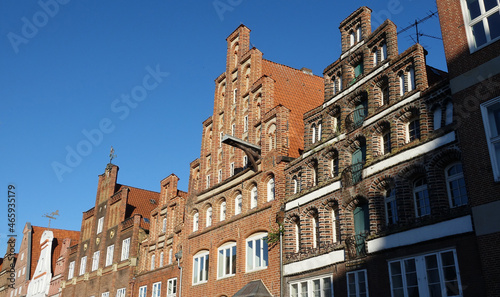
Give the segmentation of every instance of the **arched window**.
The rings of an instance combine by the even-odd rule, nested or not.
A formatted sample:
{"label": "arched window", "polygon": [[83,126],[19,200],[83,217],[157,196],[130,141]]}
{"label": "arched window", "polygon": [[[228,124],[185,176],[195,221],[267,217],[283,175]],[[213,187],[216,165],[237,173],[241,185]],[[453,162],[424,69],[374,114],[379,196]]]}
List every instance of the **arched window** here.
{"label": "arched window", "polygon": [[219,247],[218,252],[218,270],[217,277],[220,278],[231,276],[236,273],[236,242],[229,242]]}
{"label": "arched window", "polygon": [[241,213],[242,209],[242,195],[240,194],[238,194],[235,199],[235,215],[237,215]]}
{"label": "arched window", "polygon": [[166,215],[163,219],[162,224],[162,233],[165,233],[167,228],[167,220]]}
{"label": "arched window", "polygon": [[376,47],[375,48],[374,47],[372,51],[373,61],[373,65],[376,66],[379,64],[378,55],[378,51]]}
{"label": "arched window", "polygon": [[207,208],[206,213],[206,227],[207,227],[211,226],[212,222],[212,207],[208,207],[210,208]]}
{"label": "arched window", "polygon": [[413,141],[417,139],[420,139],[421,135],[420,128],[420,122],[418,118],[412,120],[408,123],[407,134],[407,142],[409,142]]}
{"label": "arched window", "polygon": [[451,124],[453,121],[453,106],[452,102],[448,102],[446,105],[445,112],[445,125]]}
{"label": "arched window", "polygon": [[311,140],[313,144],[316,142],[316,125],[313,123],[311,126],[311,132],[312,140]]}
{"label": "arched window", "polygon": [[414,183],[413,191],[414,197],[416,216],[419,217],[430,215],[431,210],[429,197],[427,185],[425,178],[418,178]]}
{"label": "arched window", "polygon": [[258,233],[253,235],[246,240],[246,272],[263,269],[267,268],[268,264],[268,246],[267,233]]}
{"label": "arched window", "polygon": [[399,79],[400,95],[402,96],[406,93],[405,78],[404,72],[401,71],[398,75]]}
{"label": "arched window", "polygon": [[445,169],[446,181],[449,199],[450,199],[450,206],[455,207],[465,205],[468,203],[468,198],[464,179],[463,175],[462,164],[458,162],[450,165]]}
{"label": "arched window", "polygon": [[193,216],[193,232],[197,231],[199,228],[199,214],[197,211]]}
{"label": "arched window", "polygon": [[381,138],[381,151],[383,154],[387,154],[391,152],[392,148],[391,147],[391,135],[390,130],[384,133]]}
{"label": "arched window", "polygon": [[151,257],[150,270],[154,270],[155,268],[155,255],[152,255]]}
{"label": "arched window", "polygon": [[255,186],[253,186],[251,190],[251,208],[253,208],[257,207],[258,201],[258,194],[257,187]]}
{"label": "arched window", "polygon": [[312,239],[313,248],[315,248],[319,247],[320,243],[320,235],[319,218],[317,214],[314,214],[311,219],[312,227],[313,234]]}
{"label": "arched window", "polygon": [[436,130],[441,128],[442,116],[442,111],[440,107],[437,107],[433,112],[433,129]]}
{"label": "arched window", "polygon": [[314,186],[318,185],[319,171],[318,164],[319,163],[315,162],[313,164],[313,173],[312,171],[313,179],[313,186]]}
{"label": "arched window", "polygon": [[317,129],[318,131],[318,135],[317,140],[320,141],[321,141],[322,137],[322,121],[320,121],[319,120]]}
{"label": "arched window", "polygon": [[387,225],[390,225],[397,224],[398,220],[397,204],[396,199],[395,190],[393,189],[387,189],[385,195],[385,203],[386,221]]}
{"label": "arched window", "polygon": [[357,39],[356,37],[357,41],[356,39],[357,42],[361,41],[362,37],[362,35],[361,26],[358,25],[356,29],[356,35]]}
{"label": "arched window", "polygon": [[224,202],[221,202],[220,209],[220,221],[224,221],[226,218],[226,201],[222,201]]}
{"label": "arched window", "polygon": [[350,46],[354,45],[356,37],[355,38],[355,33],[354,31],[350,31],[349,37],[350,39],[349,38],[350,42]]}
{"label": "arched window", "polygon": [[415,71],[413,67],[410,67],[408,70],[408,76],[407,74],[408,80],[408,91],[410,91],[410,92],[414,90],[416,86],[415,83]]}
{"label": "arched window", "polygon": [[338,207],[336,207],[332,209],[332,242],[334,242],[335,243],[340,241],[340,224],[339,211]]}
{"label": "arched window", "polygon": [[292,178],[293,194],[299,193],[298,192],[298,183],[297,176],[295,176]]}
{"label": "arched window", "polygon": [[335,153],[330,160],[330,173],[332,177],[334,177],[338,176],[339,172],[339,162],[338,153]]}
{"label": "arched window", "polygon": [[193,284],[203,283],[207,282],[208,278],[209,264],[209,252],[208,250],[204,250],[199,252],[194,255],[193,260]]}
{"label": "arched window", "polygon": [[300,235],[300,221],[297,217],[297,219],[295,223],[295,252],[299,252],[300,250],[300,244],[301,240]]}
{"label": "arched window", "polygon": [[247,91],[250,86],[250,65],[246,68],[245,79],[245,83],[246,89]]}
{"label": "arched window", "polygon": [[267,184],[267,201],[271,201],[275,199],[275,184],[274,177],[270,178]]}
{"label": "arched window", "polygon": [[367,237],[366,236],[369,231],[370,222],[369,221],[369,209],[367,203],[364,203],[355,208],[353,214],[354,222],[354,226],[356,238],[356,251],[359,256],[365,253],[365,241],[362,239]]}
{"label": "arched window", "polygon": [[268,134],[269,150],[275,149],[277,146],[276,140],[277,142],[276,135],[276,125],[272,124],[268,130]]}
{"label": "arched window", "polygon": [[388,105],[390,103],[389,92],[389,88],[387,84],[386,82],[384,85],[383,84],[380,90],[381,92],[381,105]]}
{"label": "arched window", "polygon": [[168,259],[168,263],[169,265],[172,264],[173,258],[173,251],[171,248],[169,251]]}
{"label": "arched window", "polygon": [[387,59],[387,46],[385,42],[384,42],[380,48],[380,60],[383,61]]}

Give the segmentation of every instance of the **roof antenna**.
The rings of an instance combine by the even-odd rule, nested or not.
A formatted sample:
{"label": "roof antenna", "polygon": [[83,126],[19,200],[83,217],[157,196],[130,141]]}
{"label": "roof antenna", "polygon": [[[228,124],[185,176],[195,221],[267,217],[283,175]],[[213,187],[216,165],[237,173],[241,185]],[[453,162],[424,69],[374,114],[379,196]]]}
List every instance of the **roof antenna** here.
{"label": "roof antenna", "polygon": [[[397,33],[398,35],[412,28],[413,27],[415,27],[416,41],[416,43],[420,43],[419,40],[420,40],[419,37],[421,36],[433,38],[437,39],[442,40],[442,38],[425,34],[418,31],[418,24],[422,23],[434,16],[437,15],[437,11],[433,12],[432,12],[428,15],[422,19],[419,20],[415,19],[414,23],[411,25],[402,29],[398,32]],[[415,41],[411,36],[410,34],[410,38],[414,41]]]}

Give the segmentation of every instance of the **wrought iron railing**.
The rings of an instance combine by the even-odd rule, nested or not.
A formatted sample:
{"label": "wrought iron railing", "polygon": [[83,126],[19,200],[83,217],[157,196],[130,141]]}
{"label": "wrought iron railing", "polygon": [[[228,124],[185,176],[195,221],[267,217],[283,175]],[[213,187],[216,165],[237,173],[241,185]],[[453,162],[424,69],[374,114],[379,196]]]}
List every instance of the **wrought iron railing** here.
{"label": "wrought iron railing", "polygon": [[362,126],[363,122],[367,115],[367,108],[359,108],[361,109],[356,109],[349,114],[347,116],[345,120],[346,126],[346,131],[347,133],[352,131]]}
{"label": "wrought iron railing", "polygon": [[365,162],[359,162],[346,167],[342,172],[342,176],[341,178],[343,187],[348,187],[356,184],[362,180],[362,172]]}
{"label": "wrought iron railing", "polygon": [[349,259],[354,259],[366,256],[367,252],[366,251],[366,238],[368,237],[369,233],[368,231],[365,231],[358,234],[354,235],[347,236],[345,240],[345,244]]}

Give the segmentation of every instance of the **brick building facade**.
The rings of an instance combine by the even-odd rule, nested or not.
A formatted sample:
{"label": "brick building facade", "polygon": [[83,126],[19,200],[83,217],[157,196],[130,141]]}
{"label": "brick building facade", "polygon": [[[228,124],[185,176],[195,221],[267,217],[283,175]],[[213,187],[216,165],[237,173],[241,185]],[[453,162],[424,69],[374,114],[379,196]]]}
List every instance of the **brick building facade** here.
{"label": "brick building facade", "polygon": [[134,290],[133,283],[136,267],[139,262],[139,244],[147,235],[150,225],[150,215],[152,210],[158,207],[160,193],[140,189],[123,185],[117,183],[118,167],[112,164],[108,164],[103,174],[99,178],[96,198],[94,207],[83,213],[79,244],[71,246],[66,260],[68,264],[64,274],[62,297],[78,297],[99,296],[103,297],[114,296],[119,297],[132,296],[130,292]]}
{"label": "brick building facade", "polygon": [[6,250],[4,257],[0,259],[0,297],[7,297],[7,293],[10,287],[14,285],[15,277],[15,272],[16,274],[15,268],[17,257],[17,253],[15,253],[15,249],[16,237],[10,237],[7,243]]}
{"label": "brick building facade", "polygon": [[438,9],[447,63],[449,70],[451,90],[455,109],[456,133],[461,140],[460,147],[463,153],[464,177],[469,189],[469,195],[475,231],[479,245],[479,253],[488,296],[500,296],[500,251],[498,247],[500,243],[500,198],[500,144],[499,139],[500,125],[500,4],[496,1],[479,0],[475,1],[460,1],[437,0]]}
{"label": "brick building facade", "polygon": [[276,296],[280,294],[280,256],[279,245],[269,239],[278,228],[275,217],[284,199],[285,187],[284,168],[292,158],[298,157],[302,149],[303,125],[301,118],[304,112],[322,102],[323,86],[321,77],[315,76],[307,69],[298,70],[263,59],[260,50],[250,47],[250,30],[242,24],[227,38],[227,60],[225,70],[215,81],[214,114],[203,123],[203,132],[200,158],[191,163],[189,194],[186,207],[185,242],[180,263],[183,269],[182,296],[246,296],[246,291],[259,292],[266,296]]}
{"label": "brick building facade", "polygon": [[462,168],[459,140],[454,130],[453,106],[446,73],[426,65],[424,49],[418,43],[398,55],[397,28],[389,19],[372,32],[370,8],[361,7],[340,23],[342,50],[341,57],[324,70],[325,98],[323,104],[304,114],[305,140],[305,152],[286,167],[286,192],[284,232],[284,278],[285,296],[483,296],[483,289],[476,243]]}

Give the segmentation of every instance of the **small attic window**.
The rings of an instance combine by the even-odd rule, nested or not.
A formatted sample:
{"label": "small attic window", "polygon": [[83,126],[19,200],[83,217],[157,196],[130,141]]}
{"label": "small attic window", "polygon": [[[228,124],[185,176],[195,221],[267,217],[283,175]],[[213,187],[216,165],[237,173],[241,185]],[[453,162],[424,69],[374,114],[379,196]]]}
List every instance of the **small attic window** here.
{"label": "small attic window", "polygon": [[155,204],[157,203],[156,200],[152,199],[150,199],[149,202],[154,205]]}
{"label": "small attic window", "polygon": [[150,223],[150,220],[148,218],[144,218],[144,222],[149,223]]}

